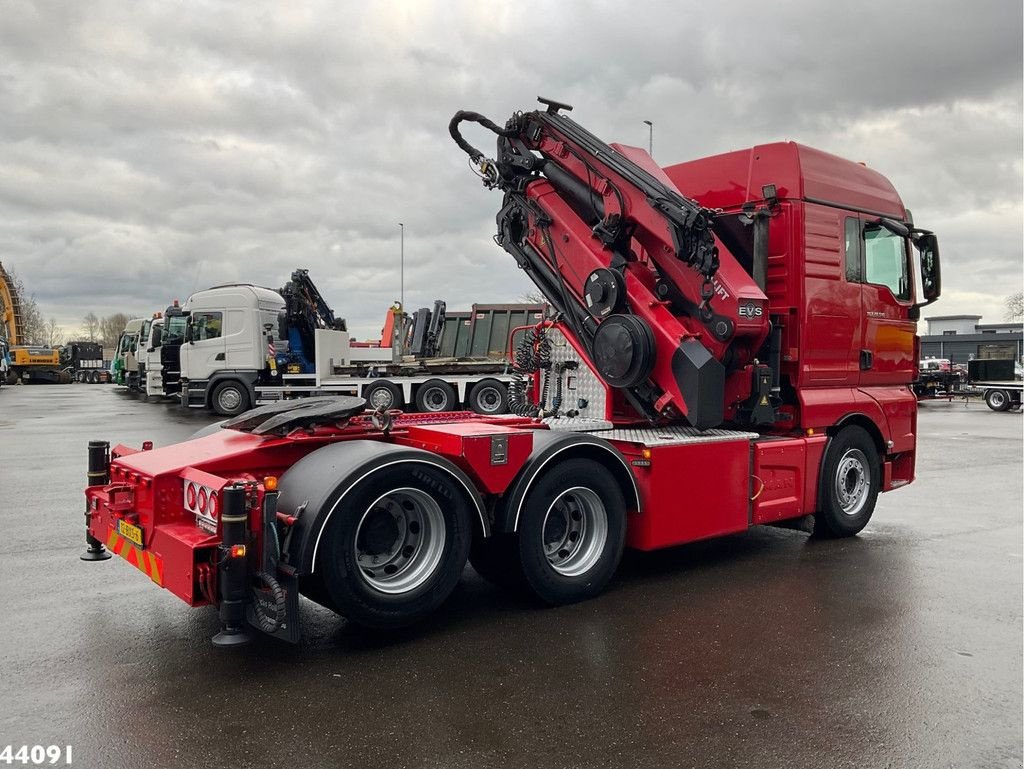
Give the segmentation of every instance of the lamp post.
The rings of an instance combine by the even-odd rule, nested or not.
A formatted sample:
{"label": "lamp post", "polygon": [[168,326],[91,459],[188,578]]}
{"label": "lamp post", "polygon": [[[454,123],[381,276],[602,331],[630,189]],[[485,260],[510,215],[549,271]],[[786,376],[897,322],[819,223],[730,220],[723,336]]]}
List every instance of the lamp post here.
{"label": "lamp post", "polygon": [[400,232],[400,303],[404,311],[404,223],[399,222]]}
{"label": "lamp post", "polygon": [[653,158],[653,122],[649,120],[645,120],[642,122],[649,127],[649,153]]}

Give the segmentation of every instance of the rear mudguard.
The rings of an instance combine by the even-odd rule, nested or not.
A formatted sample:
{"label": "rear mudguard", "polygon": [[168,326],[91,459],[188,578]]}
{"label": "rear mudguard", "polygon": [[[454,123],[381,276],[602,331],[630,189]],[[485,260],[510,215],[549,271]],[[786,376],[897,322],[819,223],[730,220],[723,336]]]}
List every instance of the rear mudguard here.
{"label": "rear mudguard", "polygon": [[428,465],[451,475],[457,486],[464,489],[467,499],[477,514],[481,533],[489,537],[490,527],[481,496],[466,474],[447,459],[423,450],[370,440],[352,440],[323,447],[305,456],[285,472],[279,479],[278,512],[298,518],[287,535],[284,557],[287,563],[297,570],[298,575],[313,574],[321,539],[331,517],[344,501],[346,494],[363,480],[386,468],[401,464]]}

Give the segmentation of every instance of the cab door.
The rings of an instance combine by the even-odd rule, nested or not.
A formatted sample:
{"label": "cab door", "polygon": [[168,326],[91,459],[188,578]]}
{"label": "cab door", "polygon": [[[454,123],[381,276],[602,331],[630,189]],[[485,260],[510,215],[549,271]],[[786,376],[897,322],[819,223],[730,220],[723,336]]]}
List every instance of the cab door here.
{"label": "cab door", "polygon": [[187,378],[192,381],[208,380],[215,371],[225,368],[225,345],[223,332],[224,312],[219,310],[193,311],[189,320],[188,364]]}
{"label": "cab door", "polygon": [[908,239],[872,221],[871,217],[861,216],[862,234],[863,266],[862,281],[863,334],[857,358],[860,371],[860,384],[864,386],[899,385],[911,383],[915,377],[914,340],[917,322],[910,320],[910,311],[914,304],[910,248]]}

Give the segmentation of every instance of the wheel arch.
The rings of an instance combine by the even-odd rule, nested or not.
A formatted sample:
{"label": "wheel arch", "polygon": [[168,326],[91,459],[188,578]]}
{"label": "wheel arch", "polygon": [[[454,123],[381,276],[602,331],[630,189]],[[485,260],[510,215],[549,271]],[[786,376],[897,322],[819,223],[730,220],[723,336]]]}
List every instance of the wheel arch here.
{"label": "wheel arch", "polygon": [[826,432],[830,439],[837,435],[843,428],[853,425],[859,426],[867,432],[872,439],[878,452],[879,462],[884,462],[889,449],[883,436],[882,431],[874,420],[862,413],[853,413],[845,416],[836,423],[828,428]]}
{"label": "wheel arch", "polygon": [[594,460],[606,468],[619,487],[627,506],[627,510],[641,512],[642,500],[636,480],[625,459],[610,443],[594,436],[577,433],[544,431],[534,431],[534,449],[505,493],[495,512],[494,528],[496,532],[515,532],[518,528],[520,515],[526,496],[543,471],[559,461],[582,458]]}
{"label": "wheel arch", "polygon": [[315,572],[320,544],[332,516],[350,492],[363,481],[377,473],[400,464],[428,465],[449,475],[463,491],[467,502],[476,513],[474,535],[490,536],[490,526],[481,496],[467,475],[447,459],[417,448],[403,447],[377,441],[355,440],[325,446],[305,456],[286,471],[279,480],[280,493],[278,511],[298,517],[288,542],[288,560],[301,576]]}
{"label": "wheel arch", "polygon": [[226,370],[214,372],[207,382],[204,397],[204,404],[206,408],[212,408],[213,393],[220,384],[226,381],[236,381],[247,389],[250,400],[250,406],[254,406],[256,402],[256,395],[255,386],[259,376],[258,372],[243,370]]}

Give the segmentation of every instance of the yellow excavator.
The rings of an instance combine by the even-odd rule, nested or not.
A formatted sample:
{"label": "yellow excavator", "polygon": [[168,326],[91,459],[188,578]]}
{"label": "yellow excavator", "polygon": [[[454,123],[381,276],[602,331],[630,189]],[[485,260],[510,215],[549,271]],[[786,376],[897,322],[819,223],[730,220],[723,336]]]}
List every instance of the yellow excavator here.
{"label": "yellow excavator", "polygon": [[29,345],[23,334],[24,325],[22,320],[21,303],[12,279],[0,262],[0,377],[10,384],[20,381],[25,384],[44,383],[71,383],[71,375],[62,368],[59,349],[45,346]]}

